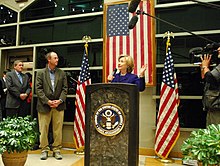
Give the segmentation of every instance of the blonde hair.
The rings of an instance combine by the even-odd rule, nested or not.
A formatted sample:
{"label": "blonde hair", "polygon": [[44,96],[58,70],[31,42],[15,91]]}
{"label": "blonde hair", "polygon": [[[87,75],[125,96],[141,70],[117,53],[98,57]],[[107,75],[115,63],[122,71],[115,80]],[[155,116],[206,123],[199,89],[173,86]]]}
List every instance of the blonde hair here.
{"label": "blonde hair", "polygon": [[132,57],[128,55],[124,54],[122,54],[118,57],[118,61],[122,58],[124,57],[126,61],[126,63],[128,67],[127,68],[127,72],[130,73],[133,71],[134,67],[134,61]]}

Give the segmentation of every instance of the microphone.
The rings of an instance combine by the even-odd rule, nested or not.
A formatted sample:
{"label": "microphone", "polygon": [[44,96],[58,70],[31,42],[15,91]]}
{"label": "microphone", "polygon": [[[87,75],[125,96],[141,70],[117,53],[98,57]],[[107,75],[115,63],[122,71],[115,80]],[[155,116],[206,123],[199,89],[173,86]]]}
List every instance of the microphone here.
{"label": "microphone", "polygon": [[128,29],[133,29],[135,26],[138,20],[138,16],[136,15],[134,15],[129,22],[128,27],[130,28]]}
{"label": "microphone", "polygon": [[130,4],[129,5],[128,10],[130,13],[134,13],[136,10],[141,0],[131,0]]}
{"label": "microphone", "polygon": [[[115,68],[112,73],[111,75],[114,77],[117,71],[117,68]],[[111,77],[110,74],[109,74],[108,78],[109,77],[110,75],[110,80],[109,78],[108,81],[109,82],[111,82],[113,78]]]}
{"label": "microphone", "polygon": [[112,73],[112,76],[116,76],[115,75],[117,71],[117,68],[116,67]]}

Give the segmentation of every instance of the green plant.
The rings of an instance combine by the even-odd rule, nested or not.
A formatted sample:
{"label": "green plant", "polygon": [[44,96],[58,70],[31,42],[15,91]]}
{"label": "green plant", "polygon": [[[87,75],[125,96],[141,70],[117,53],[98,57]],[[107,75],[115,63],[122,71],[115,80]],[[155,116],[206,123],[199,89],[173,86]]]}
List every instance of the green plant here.
{"label": "green plant", "polygon": [[37,123],[36,119],[32,119],[30,115],[25,117],[12,117],[14,118],[9,117],[0,122],[0,154],[1,154],[6,151],[9,153],[14,152],[19,152],[31,150],[35,144],[39,134],[37,128]]}
{"label": "green plant", "polygon": [[220,124],[216,125],[212,124],[207,127],[207,129],[200,129],[196,131],[192,131],[189,137],[189,138],[184,141],[182,147],[181,145],[181,150],[184,156],[184,159],[187,160],[197,160],[203,164],[204,166],[211,165],[220,165]]}

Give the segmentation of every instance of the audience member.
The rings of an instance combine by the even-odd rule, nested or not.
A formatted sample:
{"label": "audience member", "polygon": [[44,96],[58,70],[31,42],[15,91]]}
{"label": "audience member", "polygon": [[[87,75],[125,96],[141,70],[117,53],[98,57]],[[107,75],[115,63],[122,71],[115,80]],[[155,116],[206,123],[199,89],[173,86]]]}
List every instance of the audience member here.
{"label": "audience member", "polygon": [[26,106],[27,102],[26,99],[30,93],[31,89],[28,81],[28,77],[27,75],[22,73],[23,69],[23,63],[21,60],[18,60],[14,61],[14,70],[6,74],[6,86],[7,90],[6,99],[6,106],[5,104],[6,112],[6,116],[11,116],[9,117],[17,116],[21,116],[23,117],[27,115],[27,111]]}
{"label": "audience member", "polygon": [[67,78],[65,72],[58,68],[57,67],[59,58],[55,52],[50,52],[46,54],[46,58],[48,62],[46,68],[42,69],[37,72],[36,81],[36,93],[38,97],[37,107],[38,113],[39,127],[40,133],[40,142],[41,154],[40,159],[45,161],[48,157],[48,153],[50,149],[48,139],[48,135],[49,125],[52,119],[52,125],[53,137],[54,141],[52,145],[53,155],[57,160],[61,160],[62,156],[60,152],[61,148],[62,140],[62,131],[64,115],[64,111],[66,108],[66,102],[65,102],[67,94]]}

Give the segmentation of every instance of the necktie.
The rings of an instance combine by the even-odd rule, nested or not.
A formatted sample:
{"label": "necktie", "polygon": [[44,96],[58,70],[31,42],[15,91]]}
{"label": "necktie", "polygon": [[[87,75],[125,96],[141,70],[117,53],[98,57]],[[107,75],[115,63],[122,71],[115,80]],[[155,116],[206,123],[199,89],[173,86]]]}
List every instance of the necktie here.
{"label": "necktie", "polygon": [[18,75],[19,81],[20,79],[21,85],[23,83],[22,78],[22,76],[20,72]]}

